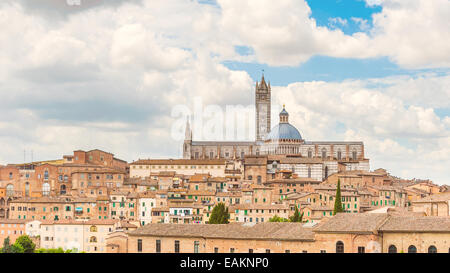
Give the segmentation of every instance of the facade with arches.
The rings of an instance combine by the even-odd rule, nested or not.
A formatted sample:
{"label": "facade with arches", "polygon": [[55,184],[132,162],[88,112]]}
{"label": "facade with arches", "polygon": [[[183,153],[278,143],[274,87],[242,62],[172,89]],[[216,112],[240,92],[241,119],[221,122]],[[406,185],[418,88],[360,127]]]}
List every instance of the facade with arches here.
{"label": "facade with arches", "polygon": [[[256,131],[255,141],[197,141],[193,140],[193,131],[191,130],[189,120],[187,120],[185,130],[185,138],[182,149],[184,159],[216,159],[220,158],[231,159],[243,159],[248,156],[269,155],[297,155],[306,158],[318,158],[324,161],[339,161],[353,163],[352,168],[368,170],[368,161],[365,157],[364,152],[364,144],[360,141],[347,142],[343,141],[306,141],[302,136],[295,126],[289,123],[289,115],[284,106],[279,115],[279,123],[273,127],[271,127],[270,115],[271,111],[271,92],[270,83],[267,84],[263,76],[260,82],[256,82],[255,93],[255,125]],[[365,161],[367,164],[359,164],[360,161]]]}

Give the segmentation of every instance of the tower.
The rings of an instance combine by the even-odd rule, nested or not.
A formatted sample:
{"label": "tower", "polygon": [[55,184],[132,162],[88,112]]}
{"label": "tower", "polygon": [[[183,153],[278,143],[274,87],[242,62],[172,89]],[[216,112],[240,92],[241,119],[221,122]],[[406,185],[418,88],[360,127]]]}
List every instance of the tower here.
{"label": "tower", "polygon": [[192,131],[190,128],[189,117],[187,117],[186,123],[185,134],[185,138],[183,148],[183,158],[186,159],[190,159],[191,157],[192,139]]}
{"label": "tower", "polygon": [[260,83],[256,82],[255,93],[255,97],[256,119],[256,141],[262,141],[271,129],[271,123],[270,119],[271,115],[271,90],[270,81],[267,85],[264,78],[264,75],[263,75]]}

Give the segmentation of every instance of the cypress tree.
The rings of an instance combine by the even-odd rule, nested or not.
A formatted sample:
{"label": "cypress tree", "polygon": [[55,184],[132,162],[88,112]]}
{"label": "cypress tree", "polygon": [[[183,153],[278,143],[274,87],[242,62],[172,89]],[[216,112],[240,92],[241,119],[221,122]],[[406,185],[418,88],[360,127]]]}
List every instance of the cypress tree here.
{"label": "cypress tree", "polygon": [[229,208],[225,207],[224,203],[218,203],[213,209],[210,217],[208,223],[211,224],[228,224],[229,222],[229,214],[228,209]]}
{"label": "cypress tree", "polygon": [[344,210],[342,206],[341,194],[340,185],[340,179],[338,179],[337,187],[336,192],[335,201],[334,206],[333,215],[336,215],[336,213],[343,212],[344,212]]}
{"label": "cypress tree", "polygon": [[299,212],[297,206],[295,206],[295,208],[294,215],[290,217],[290,222],[302,222],[303,212],[301,215]]}

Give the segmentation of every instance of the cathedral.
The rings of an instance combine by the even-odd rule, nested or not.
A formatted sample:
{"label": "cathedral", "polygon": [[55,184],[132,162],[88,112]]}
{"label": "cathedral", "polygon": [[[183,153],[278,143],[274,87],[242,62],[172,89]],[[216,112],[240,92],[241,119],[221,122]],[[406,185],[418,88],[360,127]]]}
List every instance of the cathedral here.
{"label": "cathedral", "polygon": [[295,126],[289,123],[289,115],[284,106],[282,110],[279,114],[279,123],[271,128],[270,112],[271,114],[271,89],[270,82],[266,83],[263,75],[260,83],[256,82],[255,91],[256,129],[256,137],[255,141],[194,141],[192,138],[192,132],[187,121],[185,139],[183,145],[183,158],[188,159],[216,159],[220,158],[229,159],[243,159],[247,156],[270,155],[284,155],[288,157],[301,158],[319,159],[325,163],[333,161],[336,164],[341,163],[347,165],[347,169],[369,170],[369,165],[368,160],[364,156],[364,146],[363,142],[357,141],[306,141]]}

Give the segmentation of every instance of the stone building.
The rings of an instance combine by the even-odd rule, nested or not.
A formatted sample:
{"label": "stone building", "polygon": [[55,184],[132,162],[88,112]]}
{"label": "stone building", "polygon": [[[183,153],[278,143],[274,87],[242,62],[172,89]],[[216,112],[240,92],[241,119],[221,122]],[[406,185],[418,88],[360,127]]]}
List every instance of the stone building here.
{"label": "stone building", "polygon": [[[264,154],[294,154],[309,158],[320,158],[325,161],[347,161],[348,165],[352,169],[360,169],[369,170],[368,161],[364,156],[364,146],[363,142],[322,141],[305,141],[298,130],[294,126],[289,123],[289,115],[285,108],[280,113],[280,119],[279,124],[271,128],[270,114],[271,112],[271,90],[270,83],[267,85],[263,76],[260,83],[256,82],[255,95],[255,107],[256,113],[255,117],[256,135],[255,141],[193,141],[193,133],[187,120],[185,138],[183,145],[183,158],[188,159],[212,159],[216,158],[237,159],[242,159],[248,156]],[[365,163],[361,165],[360,161]]]}
{"label": "stone building", "polygon": [[113,232],[107,237],[108,252],[121,253],[255,253],[387,253],[391,252],[428,253],[448,253],[450,246],[450,217],[435,217],[397,216],[386,213],[358,214],[339,213],[312,227],[308,224],[279,222],[275,223],[268,222],[234,223],[218,225],[160,224],[149,224],[128,233]]}

